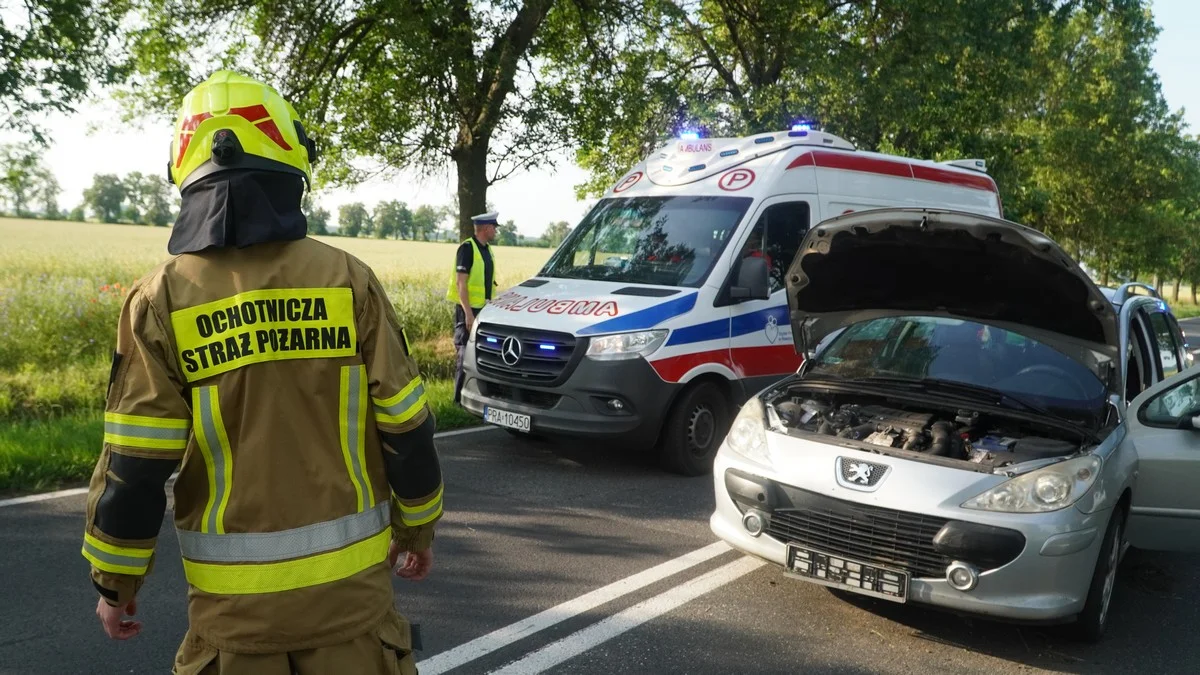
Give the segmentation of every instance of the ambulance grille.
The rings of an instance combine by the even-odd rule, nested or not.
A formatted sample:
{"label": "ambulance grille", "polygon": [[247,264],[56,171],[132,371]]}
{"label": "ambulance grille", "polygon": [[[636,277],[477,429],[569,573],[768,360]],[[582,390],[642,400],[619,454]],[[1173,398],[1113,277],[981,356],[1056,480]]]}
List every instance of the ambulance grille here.
{"label": "ambulance grille", "polygon": [[[502,380],[529,384],[552,385],[564,380],[576,362],[576,339],[572,334],[511,327],[494,324],[481,324],[477,332],[475,352],[477,366],[481,375],[491,376]],[[505,360],[505,344],[511,340],[520,345],[520,356],[514,362],[511,355]]]}

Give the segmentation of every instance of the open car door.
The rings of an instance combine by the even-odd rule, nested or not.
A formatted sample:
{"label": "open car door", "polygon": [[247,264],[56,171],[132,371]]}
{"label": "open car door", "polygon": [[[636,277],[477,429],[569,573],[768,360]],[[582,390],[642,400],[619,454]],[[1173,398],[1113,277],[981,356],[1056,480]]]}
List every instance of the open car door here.
{"label": "open car door", "polygon": [[1139,459],[1127,530],[1128,539],[1133,546],[1149,550],[1200,551],[1200,369],[1188,369],[1149,388],[1136,397],[1129,407],[1126,421],[1128,433],[1122,442],[1133,446]]}

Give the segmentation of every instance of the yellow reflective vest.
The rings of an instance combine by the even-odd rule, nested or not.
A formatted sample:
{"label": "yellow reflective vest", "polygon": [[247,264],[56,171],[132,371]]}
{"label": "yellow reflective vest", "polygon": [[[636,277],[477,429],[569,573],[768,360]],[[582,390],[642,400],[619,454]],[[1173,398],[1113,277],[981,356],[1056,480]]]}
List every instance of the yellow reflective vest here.
{"label": "yellow reflective vest", "polygon": [[[386,557],[390,539],[412,552],[428,548],[443,508],[440,469],[406,480],[389,444],[402,443],[405,434],[432,424],[423,383],[396,314],[375,274],[363,263],[343,251],[307,238],[179,255],[134,284],[122,309],[106,406],[102,452],[91,480],[82,552],[97,590],[113,604],[129,602],[150,572],[167,503],[164,486],[174,472],[174,523],[188,583],[190,628],[218,649],[254,652],[317,648],[351,639],[377,623],[394,604]],[[401,495],[395,486],[409,480]]]}
{"label": "yellow reflective vest", "polygon": [[[485,268],[480,248],[473,237],[460,243],[470,243],[473,255],[472,267],[468,275],[468,298],[471,308],[482,308],[487,301],[486,290]],[[446,295],[446,299],[456,304],[460,302],[457,283],[457,266],[450,275],[450,280]],[[495,266],[495,246],[489,246],[489,251],[492,257],[493,265],[493,277]],[[493,284],[497,283],[493,279]]]}

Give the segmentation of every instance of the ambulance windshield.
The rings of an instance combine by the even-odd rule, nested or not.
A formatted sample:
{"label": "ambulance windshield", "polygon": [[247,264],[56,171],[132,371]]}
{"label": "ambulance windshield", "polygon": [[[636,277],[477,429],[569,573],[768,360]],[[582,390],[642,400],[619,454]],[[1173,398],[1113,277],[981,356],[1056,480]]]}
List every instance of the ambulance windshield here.
{"label": "ambulance windshield", "polygon": [[597,280],[627,283],[696,287],[702,284],[752,202],[751,198],[714,196],[672,196],[604,199],[596,205],[551,257],[538,276]]}

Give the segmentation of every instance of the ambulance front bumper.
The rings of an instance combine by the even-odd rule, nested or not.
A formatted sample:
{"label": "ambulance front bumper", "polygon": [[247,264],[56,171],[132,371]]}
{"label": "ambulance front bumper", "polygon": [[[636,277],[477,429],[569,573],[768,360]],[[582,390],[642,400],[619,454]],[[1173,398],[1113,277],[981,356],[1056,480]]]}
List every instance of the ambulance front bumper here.
{"label": "ambulance front bumper", "polygon": [[597,439],[608,441],[628,441],[643,444],[655,442],[671,403],[681,385],[663,381],[643,358],[618,361],[598,361],[583,357],[563,383],[553,386],[537,386],[480,374],[472,349],[468,348],[464,361],[464,382],[461,397],[463,407],[490,422],[512,427],[514,421],[523,426],[526,421],[518,416],[528,416],[529,433]]}

